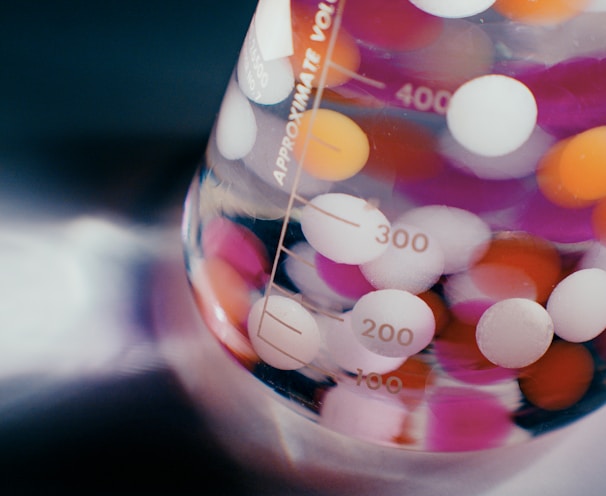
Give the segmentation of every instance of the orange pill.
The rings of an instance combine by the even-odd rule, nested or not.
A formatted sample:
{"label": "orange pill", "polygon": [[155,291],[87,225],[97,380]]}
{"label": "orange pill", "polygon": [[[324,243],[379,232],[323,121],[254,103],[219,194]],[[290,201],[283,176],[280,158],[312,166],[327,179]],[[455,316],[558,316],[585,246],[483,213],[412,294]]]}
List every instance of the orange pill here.
{"label": "orange pill", "polygon": [[341,27],[338,32],[330,53],[328,53],[332,31],[336,14],[336,6],[323,3],[324,8],[313,9],[294,3],[291,8],[291,15],[293,34],[293,46],[294,52],[291,58],[296,75],[305,72],[314,76],[311,86],[318,87],[322,71],[330,54],[330,66],[327,71],[324,83],[325,87],[334,87],[346,83],[360,67],[360,52],[353,37]]}
{"label": "orange pill", "polygon": [[[553,244],[546,240],[526,233],[505,233],[494,239],[482,259],[478,262],[477,266],[484,264],[491,264],[507,268],[520,270],[534,282],[536,290],[536,301],[541,303],[546,301],[559,279],[561,270],[561,261],[557,250]],[[474,281],[481,285],[484,280],[480,279]]]}
{"label": "orange pill", "polygon": [[606,199],[596,204],[592,212],[592,225],[595,238],[601,242],[601,243],[606,244]]}
{"label": "orange pill", "polygon": [[589,0],[497,0],[493,7],[503,15],[513,20],[531,24],[553,24],[561,22],[571,18],[580,13],[584,8],[588,4]]}
{"label": "orange pill", "polygon": [[528,401],[538,407],[547,410],[559,410],[567,408],[573,405],[583,397],[589,388],[594,372],[594,363],[590,352],[581,344],[555,340],[545,354],[536,362],[520,371],[519,380],[519,385],[523,394]]}
{"label": "orange pill", "polygon": [[561,165],[563,155],[572,138],[561,141],[552,146],[548,152],[542,158],[537,169],[536,177],[538,186],[543,196],[553,204],[566,208],[584,208],[592,204],[592,201],[581,199],[567,188],[563,180],[561,173]]}
{"label": "orange pill", "polygon": [[570,140],[562,151],[560,159],[560,176],[564,188],[574,196],[586,201],[598,200],[606,197],[606,126],[600,126],[581,133],[575,136]]}
{"label": "orange pill", "polygon": [[351,177],[358,173],[365,165],[368,159],[370,150],[368,138],[362,129],[350,118],[338,112],[326,109],[318,109],[305,111],[299,122],[299,133],[293,148],[294,155],[305,171],[317,178],[330,181],[340,181]]}
{"label": "orange pill", "polygon": [[407,181],[429,179],[438,175],[443,167],[443,163],[437,152],[436,139],[429,129],[421,125],[415,124],[408,120],[379,113],[362,118],[357,121],[368,137],[370,145],[370,154],[364,173],[385,181],[392,181],[396,179]]}
{"label": "orange pill", "polygon": [[388,384],[396,379],[398,384],[402,385],[399,397],[407,406],[411,410],[420,404],[425,394],[425,390],[434,383],[434,379],[432,372],[432,366],[417,356],[411,356],[398,368],[382,376],[384,384]]}
{"label": "orange pill", "polygon": [[435,336],[439,335],[442,330],[447,326],[451,318],[450,312],[443,299],[434,291],[429,290],[417,295],[420,298],[428,305],[433,312],[436,324]]}
{"label": "orange pill", "polygon": [[233,267],[223,260],[218,258],[212,258],[205,261],[205,268],[213,300],[215,313],[223,313],[228,321],[232,324],[238,326],[246,322],[251,305],[248,284],[238,272]]}

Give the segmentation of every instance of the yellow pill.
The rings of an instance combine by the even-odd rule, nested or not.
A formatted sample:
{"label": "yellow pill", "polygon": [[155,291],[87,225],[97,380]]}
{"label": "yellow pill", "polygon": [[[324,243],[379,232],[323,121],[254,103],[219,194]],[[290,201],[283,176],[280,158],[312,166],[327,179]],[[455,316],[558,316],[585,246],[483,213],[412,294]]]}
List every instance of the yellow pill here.
{"label": "yellow pill", "polygon": [[510,19],[530,24],[553,24],[565,21],[579,14],[584,8],[588,4],[589,0],[497,0],[493,8]]}
{"label": "yellow pill", "polygon": [[572,138],[563,151],[560,160],[560,175],[563,186],[576,197],[583,200],[598,200],[606,197],[606,126],[600,126],[581,133]]}
{"label": "yellow pill", "polygon": [[338,181],[347,179],[358,173],[365,165],[368,159],[370,150],[368,138],[362,129],[350,118],[338,112],[326,109],[307,110],[302,116],[299,123],[299,133],[294,145],[294,155],[307,173],[317,178],[330,181]]}

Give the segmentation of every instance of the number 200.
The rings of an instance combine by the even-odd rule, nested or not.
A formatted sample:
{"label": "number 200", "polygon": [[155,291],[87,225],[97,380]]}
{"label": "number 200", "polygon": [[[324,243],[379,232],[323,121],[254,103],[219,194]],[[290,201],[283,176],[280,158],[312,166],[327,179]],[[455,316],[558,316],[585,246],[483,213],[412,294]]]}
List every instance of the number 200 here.
{"label": "number 200", "polygon": [[395,327],[390,324],[382,324],[378,326],[374,320],[370,319],[364,319],[362,323],[368,326],[361,335],[373,339],[377,338],[385,342],[391,342],[395,340],[399,345],[408,346],[412,343],[414,336],[413,331],[405,327],[396,331]]}

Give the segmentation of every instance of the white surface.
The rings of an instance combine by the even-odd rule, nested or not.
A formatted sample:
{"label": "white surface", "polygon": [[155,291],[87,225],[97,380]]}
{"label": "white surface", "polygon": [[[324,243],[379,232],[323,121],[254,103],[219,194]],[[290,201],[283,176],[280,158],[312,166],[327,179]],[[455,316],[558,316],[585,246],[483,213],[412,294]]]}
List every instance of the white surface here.
{"label": "white surface", "polygon": [[248,333],[254,349],[265,362],[278,369],[287,370],[298,369],[311,362],[317,356],[321,342],[321,338],[317,324],[313,316],[299,303],[290,298],[275,295],[271,295],[256,302],[251,309],[248,319]]}
{"label": "white surface", "polygon": [[390,223],[380,210],[365,200],[356,196],[339,193],[329,193],[315,197],[303,208],[301,216],[301,228],[308,242],[313,248],[326,257],[336,262],[355,265],[370,261],[381,255],[388,248],[388,240],[383,242],[380,236],[382,229],[389,229]]}
{"label": "white surface", "polygon": [[490,157],[501,156],[513,152],[525,143],[530,136],[536,125],[538,110],[534,96],[524,84],[511,77],[492,74],[478,77],[466,82],[455,91],[450,100],[446,115],[448,128],[455,139],[463,146],[473,153]]}
{"label": "white surface", "polygon": [[388,357],[410,357],[423,349],[432,341],[435,331],[435,319],[432,310],[421,298],[406,291],[394,289],[384,289],[368,293],[361,297],[355,305],[351,313],[351,323],[354,334],[359,340],[361,344],[373,352]]}

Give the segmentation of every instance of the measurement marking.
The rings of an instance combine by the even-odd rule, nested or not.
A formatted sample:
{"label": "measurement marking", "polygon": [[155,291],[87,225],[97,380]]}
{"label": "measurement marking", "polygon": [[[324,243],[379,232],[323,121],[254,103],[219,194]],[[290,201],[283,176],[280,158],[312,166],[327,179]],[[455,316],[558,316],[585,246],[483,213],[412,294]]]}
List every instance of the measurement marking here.
{"label": "measurement marking", "polygon": [[282,245],[281,250],[296,260],[314,269],[316,268],[316,265],[312,262],[311,262],[292,251],[283,246]]}
{"label": "measurement marking", "polygon": [[[322,100],[331,59],[338,33],[340,28],[343,11],[346,0],[340,0],[337,9],[327,48],[325,53],[327,63],[325,63],[319,78],[316,95],[310,113],[310,129],[313,128],[313,124]],[[306,200],[296,194],[297,189],[300,182],[301,176],[307,153],[309,142],[312,138],[311,135],[307,135],[303,143],[299,164],[295,170],[295,175],[291,189],[289,200],[284,215],[284,219],[277,246],[278,252],[284,248],[284,240],[287,233],[295,199],[304,203],[309,204]],[[329,371],[305,363],[299,359],[288,354],[264,338],[260,335],[264,317],[268,313],[267,308],[269,295],[267,293],[264,298],[264,303],[262,312],[257,331],[257,335],[272,347],[297,361],[336,380],[334,374]],[[279,254],[275,256],[269,280],[269,287],[273,284],[277,271],[280,257]],[[339,219],[358,227],[360,226],[344,219]]]}
{"label": "measurement marking", "polygon": [[294,194],[294,197],[299,201],[313,208],[321,213],[326,215],[334,219],[353,226],[358,228],[362,226],[357,223],[341,217],[334,214],[321,208],[302,197],[298,195]]}
{"label": "measurement marking", "polygon": [[343,73],[351,78],[359,81],[370,86],[372,86],[378,89],[386,89],[386,84],[382,82],[362,75],[344,67],[330,60],[329,65],[335,69]]}
{"label": "measurement marking", "polygon": [[303,299],[302,295],[290,291],[280,286],[275,283],[271,283],[271,287],[277,290],[288,297],[299,302],[303,306],[320,314],[338,321],[343,322],[344,320],[341,316],[322,309],[307,301]]}
{"label": "measurement marking", "polygon": [[282,320],[278,317],[266,309],[265,312],[267,315],[271,317],[279,323],[285,327],[293,331],[298,334],[302,335],[301,331]]}
{"label": "measurement marking", "polygon": [[329,377],[336,382],[339,381],[337,377],[333,372],[303,361],[299,358],[283,350],[277,346],[273,343],[262,336],[258,337],[273,348],[282,353],[288,357],[306,366],[310,369],[325,375]]}

